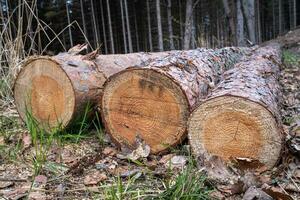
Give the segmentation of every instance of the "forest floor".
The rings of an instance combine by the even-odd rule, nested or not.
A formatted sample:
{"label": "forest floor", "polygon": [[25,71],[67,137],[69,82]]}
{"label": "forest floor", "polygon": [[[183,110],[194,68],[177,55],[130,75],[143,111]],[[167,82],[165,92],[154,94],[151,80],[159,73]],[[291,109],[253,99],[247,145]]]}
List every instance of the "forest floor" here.
{"label": "forest floor", "polygon": [[[151,156],[144,156],[144,143],[139,143],[139,150],[126,155],[112,144],[109,138],[102,130],[99,122],[96,118],[90,127],[82,128],[76,133],[60,132],[55,132],[48,134],[36,127],[34,123],[28,120],[26,125],[20,120],[14,107],[9,107],[1,111],[0,118],[0,199],[109,199],[219,199],[223,198],[230,199],[242,199],[246,190],[245,188],[233,191],[233,187],[219,187],[204,170],[197,167],[197,161],[190,154],[189,146],[187,141],[164,155]],[[283,102],[282,117],[287,138],[287,148],[279,165],[269,175],[262,178],[264,187],[268,186],[268,195],[283,199],[300,199],[300,88],[300,45],[287,45],[283,55],[284,66],[283,64],[280,81],[283,88]],[[247,200],[252,197],[244,197]]]}

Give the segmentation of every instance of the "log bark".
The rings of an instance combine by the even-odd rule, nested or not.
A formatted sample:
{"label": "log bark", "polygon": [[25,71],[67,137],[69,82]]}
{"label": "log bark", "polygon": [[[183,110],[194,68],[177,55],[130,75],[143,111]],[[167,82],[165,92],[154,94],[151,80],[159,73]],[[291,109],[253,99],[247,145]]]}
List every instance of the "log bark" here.
{"label": "log bark", "polygon": [[155,60],[147,65],[132,67],[115,74],[108,79],[104,87],[102,102],[102,116],[107,132],[110,133],[115,142],[120,145],[125,145],[130,148],[134,148],[134,141],[138,134],[151,148],[151,153],[158,153],[167,149],[181,142],[186,136],[187,121],[190,111],[199,100],[205,97],[218,82],[220,74],[239,60],[245,49],[237,48],[225,48],[216,50],[200,49],[185,51],[171,51],[164,58]]}
{"label": "log bark", "polygon": [[80,121],[88,105],[95,108],[101,98],[103,90],[103,85],[107,78],[113,74],[118,72],[130,66],[146,64],[149,61],[165,54],[166,53],[140,53],[126,54],[104,55],[98,55],[94,52],[87,55],[81,55],[77,54],[87,48],[80,46],[76,46],[67,52],[61,53],[56,56],[50,57],[43,56],[29,58],[24,64],[15,82],[14,89],[14,96],[17,109],[22,119],[26,121],[26,113],[29,112],[39,123],[42,127],[48,130],[59,127],[62,128],[69,127]]}
{"label": "log bark", "polygon": [[250,158],[259,161],[270,168],[274,166],[279,159],[282,145],[281,122],[279,110],[280,88],[277,79],[279,75],[280,55],[280,46],[276,44],[271,45],[254,50],[250,55],[245,57],[240,63],[236,64],[234,68],[229,70],[223,74],[223,79],[220,83],[205,100],[191,114],[188,125],[189,138],[192,149],[196,156],[204,156],[205,159],[211,155],[216,155],[226,160],[236,157]]}

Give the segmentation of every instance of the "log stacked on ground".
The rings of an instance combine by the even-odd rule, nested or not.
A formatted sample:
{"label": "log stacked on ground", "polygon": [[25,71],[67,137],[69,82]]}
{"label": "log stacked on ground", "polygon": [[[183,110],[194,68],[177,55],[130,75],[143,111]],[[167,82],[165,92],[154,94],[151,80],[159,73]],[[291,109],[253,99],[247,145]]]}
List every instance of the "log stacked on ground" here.
{"label": "log stacked on ground", "polygon": [[63,128],[75,124],[83,116],[88,105],[93,106],[97,104],[101,98],[103,90],[103,84],[109,76],[122,70],[129,66],[138,65],[145,65],[153,59],[166,54],[167,53],[138,53],[117,55],[99,55],[94,52],[87,55],[80,55],[79,53],[86,49],[86,46],[78,45],[65,53],[61,53],[56,56],[50,57],[42,56],[29,58],[24,64],[15,82],[14,89],[14,96],[17,109],[22,119],[25,120],[27,111],[45,128],[50,129],[59,127]]}
{"label": "log stacked on ground", "polygon": [[225,48],[216,50],[206,49],[200,49],[184,51],[169,52],[168,56],[155,60],[146,66],[133,67],[115,74],[109,78],[105,84],[102,102],[102,107],[101,111],[106,130],[110,134],[117,144],[124,145],[133,148],[136,136],[139,135],[151,148],[151,153],[158,153],[180,142],[186,136],[187,120],[191,110],[198,101],[206,96],[219,80],[220,74],[235,64],[243,54],[246,49],[234,48]]}
{"label": "log stacked on ground", "polygon": [[259,48],[253,51],[250,56],[246,57],[233,68],[224,73],[223,79],[218,86],[212,92],[205,101],[192,112],[188,124],[189,140],[194,153],[199,156],[205,156],[216,155],[221,157],[226,160],[232,157],[239,157],[255,159],[269,167],[274,166],[278,160],[280,156],[282,144],[281,122],[279,111],[280,88],[278,82],[280,58],[281,54],[279,45],[274,44],[268,46]]}

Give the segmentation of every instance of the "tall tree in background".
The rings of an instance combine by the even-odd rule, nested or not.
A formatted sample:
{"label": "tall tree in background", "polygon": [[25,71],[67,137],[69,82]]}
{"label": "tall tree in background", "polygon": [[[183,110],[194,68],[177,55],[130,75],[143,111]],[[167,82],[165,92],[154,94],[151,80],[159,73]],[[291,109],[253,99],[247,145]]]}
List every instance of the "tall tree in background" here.
{"label": "tall tree in background", "polygon": [[156,8],[157,18],[158,34],[158,43],[159,51],[163,51],[164,50],[163,45],[163,35],[162,30],[161,17],[160,4],[160,0],[156,0]]}
{"label": "tall tree in background", "polygon": [[293,27],[294,29],[297,25],[297,7],[296,0],[293,0]]}
{"label": "tall tree in background", "polygon": [[[136,51],[146,51],[193,48],[198,45],[204,47],[219,47],[232,45],[247,46],[246,38],[253,43],[259,43],[276,37],[280,31],[282,33],[294,28],[300,22],[299,7],[297,0],[224,0],[149,0],[144,1],[138,0],[99,0],[26,0],[28,5],[33,7],[34,17],[28,17],[31,11],[24,9],[22,22],[32,25],[21,31],[16,29],[13,25],[18,23],[18,13],[14,14],[14,10],[21,1],[21,7],[27,6],[21,0],[0,0],[0,14],[3,25],[9,20],[14,23],[9,23],[11,32],[9,37],[15,38],[18,33],[28,34],[30,38],[24,41],[26,48],[34,49],[31,53],[38,52],[46,45],[49,50],[57,53],[64,50],[72,45],[89,41],[93,47],[102,43],[103,53],[126,53]],[[40,26],[35,22],[35,17],[39,17],[45,24],[49,24],[48,32],[60,33],[64,29],[55,41],[47,45],[49,35],[34,31]],[[80,22],[80,26],[76,23],[72,24],[74,20]],[[0,25],[0,29],[6,27]]]}
{"label": "tall tree in background", "polygon": [[129,52],[131,53],[133,52],[132,43],[131,34],[130,23],[128,13],[128,9],[127,0],[124,0],[125,10],[126,20],[127,30],[128,42],[129,48]]}
{"label": "tall tree in background", "polygon": [[279,3],[278,8],[279,16],[278,14],[279,19],[278,24],[279,22],[279,34],[282,34],[283,30],[283,24],[282,19],[283,21],[282,14],[282,1],[280,0],[278,0],[278,5]]}
{"label": "tall tree in background", "polygon": [[120,0],[121,15],[122,25],[123,38],[124,46],[124,51],[125,53],[129,52],[127,50],[127,42],[126,33],[125,22],[123,8],[123,0]]}
{"label": "tall tree in background", "polygon": [[67,17],[69,28],[68,26],[69,33],[70,45],[71,47],[74,46],[73,43],[72,31],[71,28],[72,28],[70,24],[71,24],[70,15],[69,4],[70,6],[70,1],[66,1],[66,7]]}
{"label": "tall tree in background", "polygon": [[96,42],[96,46],[97,48],[100,44],[100,37],[98,28],[98,24],[96,19],[96,15],[95,11],[94,4],[93,0],[91,0],[91,5],[92,15],[93,29],[94,37]]}
{"label": "tall tree in background", "polygon": [[241,6],[241,0],[236,0],[237,19],[236,33],[237,41],[237,45],[240,46],[245,46],[244,35],[244,19]]}
{"label": "tall tree in background", "polygon": [[84,9],[83,0],[80,0],[81,15],[82,19],[83,28],[85,36],[86,37],[88,38],[87,28],[86,25],[85,16]]}
{"label": "tall tree in background", "polygon": [[182,47],[186,50],[190,48],[191,35],[192,27],[192,23],[193,7],[193,0],[187,0],[186,3],[186,10],[185,25],[184,42],[184,47]]}
{"label": "tall tree in background", "polygon": [[139,42],[139,34],[137,22],[136,10],[134,6],[134,15],[135,29],[136,43],[137,51],[140,51]]}
{"label": "tall tree in background", "polygon": [[234,21],[234,17],[233,12],[230,8],[229,4],[229,0],[223,0],[223,4],[226,16],[229,22],[231,37],[231,42],[234,44],[236,44],[236,30]]}
{"label": "tall tree in background", "polygon": [[105,54],[109,53],[108,52],[107,45],[106,30],[105,21],[103,9],[103,4],[102,0],[100,0],[101,18],[102,25],[102,29],[104,41]]}
{"label": "tall tree in background", "polygon": [[180,32],[180,39],[181,37],[180,44],[182,45],[178,45],[179,48],[183,46],[183,42],[184,34],[183,28],[184,26],[182,20],[182,6],[181,1],[183,0],[178,0],[179,2],[179,18]]}
{"label": "tall tree in background", "polygon": [[170,47],[171,50],[175,49],[174,45],[173,34],[172,19],[171,4],[171,0],[168,0],[167,10],[168,22],[169,39]]}
{"label": "tall tree in background", "polygon": [[113,54],[115,53],[114,44],[113,34],[112,27],[111,18],[110,9],[109,0],[106,0],[107,6],[108,19],[109,27],[110,39],[111,49],[111,53]]}
{"label": "tall tree in background", "polygon": [[151,28],[151,24],[150,11],[149,0],[146,0],[147,8],[147,12],[148,28],[148,37],[150,50],[151,52],[153,51],[152,38],[152,33],[150,32],[152,32]]}
{"label": "tall tree in background", "polygon": [[194,48],[192,49],[196,48],[196,42],[197,44],[196,40],[196,36],[197,38],[196,33],[196,21],[195,16],[193,13],[191,20],[191,48]]}
{"label": "tall tree in background", "polygon": [[242,0],[242,4],[245,18],[246,20],[247,27],[249,39],[254,45],[256,43],[255,26],[255,0]]}
{"label": "tall tree in background", "polygon": [[261,42],[261,38],[262,40],[261,35],[261,23],[260,8],[261,10],[260,5],[260,1],[256,1],[256,12],[255,12],[257,15],[256,20],[257,18],[257,26],[256,31],[257,29],[256,37],[257,35],[256,40],[256,41],[259,45]]}
{"label": "tall tree in background", "polygon": [[272,0],[272,23],[273,21],[272,26],[272,31],[273,35],[271,36],[275,37],[276,33],[276,18],[275,5],[275,1],[277,0]]}

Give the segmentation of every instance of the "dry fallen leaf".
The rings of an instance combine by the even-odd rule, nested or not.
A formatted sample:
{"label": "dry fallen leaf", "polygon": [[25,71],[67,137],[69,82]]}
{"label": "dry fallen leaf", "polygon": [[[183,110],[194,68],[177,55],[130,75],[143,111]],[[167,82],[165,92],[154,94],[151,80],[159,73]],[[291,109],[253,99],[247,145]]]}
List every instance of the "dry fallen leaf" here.
{"label": "dry fallen leaf", "polygon": [[29,189],[30,188],[25,187],[27,188],[17,188],[13,190],[3,192],[3,197],[10,200],[17,200],[27,196]]}
{"label": "dry fallen leaf", "polygon": [[173,156],[169,162],[170,164],[171,169],[176,168],[180,168],[180,169],[184,167],[186,165],[187,161],[186,157],[185,156],[181,156],[177,155],[179,156],[175,155],[177,156]]}
{"label": "dry fallen leaf", "polygon": [[45,186],[47,182],[47,177],[43,175],[39,175],[35,177],[34,182],[34,187],[38,187]]}
{"label": "dry fallen leaf", "polygon": [[159,161],[159,163],[164,165],[168,163],[171,159],[174,155],[175,157],[175,154],[169,154],[162,156],[162,157]]}
{"label": "dry fallen leaf", "polygon": [[30,147],[32,143],[32,139],[30,133],[28,132],[26,132],[22,134],[22,140],[23,148],[24,150]]}
{"label": "dry fallen leaf", "polygon": [[242,181],[238,181],[237,183],[225,185],[221,185],[217,186],[218,190],[222,192],[228,194],[225,196],[229,195],[240,194],[245,191],[243,190],[244,186],[244,183]]}
{"label": "dry fallen leaf", "polygon": [[264,184],[262,188],[262,190],[270,196],[275,199],[282,200],[293,200],[293,198],[288,194],[287,194],[280,188],[268,186],[267,184]]}
{"label": "dry fallen leaf", "polygon": [[236,157],[232,159],[231,160],[232,164],[233,163],[235,167],[243,171],[250,170],[255,170],[257,172],[261,173],[267,170],[267,167],[262,163],[258,160],[249,158]]}
{"label": "dry fallen leaf", "polygon": [[45,193],[40,191],[33,191],[35,192],[30,192],[29,196],[28,197],[29,200],[46,200],[47,198]]}
{"label": "dry fallen leaf", "polygon": [[243,200],[273,200],[273,198],[259,188],[257,188],[253,186],[251,187],[249,187],[247,191],[245,193],[243,197]]}
{"label": "dry fallen leaf", "polygon": [[102,173],[97,170],[94,170],[90,172],[85,176],[84,180],[84,184],[87,185],[95,185],[102,181],[106,180],[107,178],[107,177],[105,173]]}
{"label": "dry fallen leaf", "polygon": [[[64,148],[61,154],[61,159],[64,164],[70,165],[74,165],[78,160],[78,158],[74,156],[72,150],[68,149],[69,148]],[[56,162],[60,162],[60,158],[58,158],[57,157]]]}
{"label": "dry fallen leaf", "polygon": [[231,184],[238,182],[239,178],[236,174],[235,174],[229,169],[224,161],[219,157],[215,156],[211,156],[209,159],[203,162],[205,172],[207,173],[208,180],[212,182],[217,183],[224,185]]}
{"label": "dry fallen leaf", "polygon": [[142,175],[142,171],[139,169],[134,169],[132,170],[128,170],[120,174],[121,177],[123,178],[135,176],[136,177],[140,177]]}
{"label": "dry fallen leaf", "polygon": [[137,135],[135,139],[135,143],[136,149],[132,150],[132,151],[125,147],[122,148],[122,154],[118,154],[117,157],[121,159],[126,159],[133,160],[133,161],[137,160],[141,158],[147,158],[150,154],[150,146],[146,144],[142,138],[138,135]]}
{"label": "dry fallen leaf", "polygon": [[111,147],[105,147],[102,152],[104,155],[109,156],[115,156],[117,154],[117,150],[115,148]]}
{"label": "dry fallen leaf", "polygon": [[0,136],[0,145],[4,145],[5,144],[5,140],[4,136]]}

